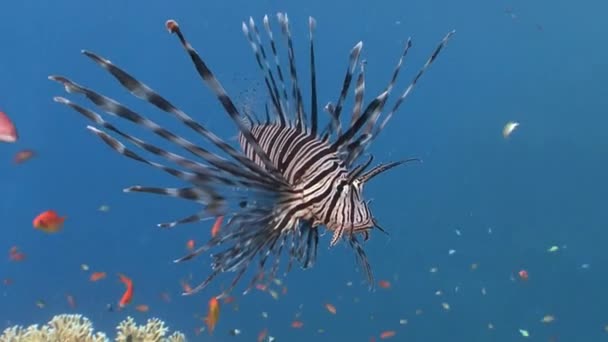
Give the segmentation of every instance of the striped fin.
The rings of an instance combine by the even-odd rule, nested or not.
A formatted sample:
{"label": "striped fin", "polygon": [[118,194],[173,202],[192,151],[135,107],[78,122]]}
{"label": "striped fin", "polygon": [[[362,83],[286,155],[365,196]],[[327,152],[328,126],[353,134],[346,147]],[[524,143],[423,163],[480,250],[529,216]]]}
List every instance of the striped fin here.
{"label": "striped fin", "polygon": [[337,102],[335,105],[328,103],[325,108],[330,115],[331,119],[331,125],[330,130],[325,134],[340,136],[342,132],[340,120],[340,116],[344,102],[351,84],[353,75],[358,62],[363,45],[363,41],[359,41],[351,50],[349,60],[349,64],[347,68],[341,91]]}
{"label": "striped fin", "polygon": [[[265,83],[275,109],[278,115],[280,123],[283,126],[287,125],[287,119],[285,111],[285,105],[277,87],[276,82],[269,63],[267,59],[266,53],[260,37],[259,32],[252,18],[250,16],[249,24],[249,28],[245,22],[242,23],[242,29],[250,44],[256,58],[257,63],[264,76]],[[251,31],[254,31],[257,40],[257,44],[253,39]]]}
{"label": "striped fin", "polygon": [[310,54],[310,66],[311,88],[311,122],[310,135],[317,137],[318,121],[318,101],[317,97],[316,74],[314,44],[313,34],[316,27],[316,22],[313,17],[309,17],[309,32]]}
{"label": "striped fin", "polygon": [[420,78],[428,68],[435,60],[441,51],[447,44],[449,40],[455,32],[455,29],[446,35],[442,40],[429,58],[423,66],[418,72],[410,84],[402,94],[393,107],[391,111],[387,114],[385,118],[382,122],[376,129],[373,134],[372,140],[376,138],[378,134],[382,131],[388,122],[404,100],[405,100]]}
{"label": "striped fin", "polygon": [[354,122],[358,119],[361,114],[361,111],[363,106],[365,87],[365,70],[366,60],[362,60],[360,66],[360,71],[356,83],[355,92],[354,90],[355,96],[355,102],[353,108],[353,112],[351,117],[351,121],[350,125],[354,124]]}
{"label": "striped fin", "polygon": [[342,147],[352,139],[367,121],[377,113],[381,111],[386,101],[389,93],[385,91],[376,97],[366,108],[364,112],[347,131],[340,135],[336,141],[332,145],[332,149],[336,150],[336,151]]}
{"label": "striped fin", "polygon": [[[182,137],[178,136],[159,125],[153,121],[138,114],[118,102],[79,85],[64,77],[58,76],[50,76],[49,78],[62,84],[73,93],[81,93],[99,107],[109,114],[118,116],[148,129],[165,139],[199,157],[213,165],[235,176],[246,178],[270,186],[277,186],[277,183],[267,177],[259,176],[248,171],[239,166],[220,157],[196,145]],[[76,109],[73,105],[72,108]]]}
{"label": "striped fin", "polygon": [[357,179],[363,184],[370,180],[374,177],[395,167],[403,164],[407,164],[409,162],[416,161],[421,162],[420,158],[410,158],[408,159],[389,163],[385,164],[381,164],[376,166],[359,177]]}
{"label": "striped fin", "polygon": [[224,198],[208,187],[203,187],[204,181],[201,181],[200,177],[192,173],[186,172],[172,168],[166,166],[146,159],[140,156],[127,148],[120,142],[103,131],[91,126],[86,126],[90,130],[105,142],[109,146],[117,152],[127,157],[141,162],[160,169],[174,176],[179,179],[199,186],[202,191],[198,194],[201,196],[198,201],[206,205],[207,215],[214,216],[224,214],[221,212],[215,212],[216,209],[224,207]]}
{"label": "striped fin", "polygon": [[201,182],[208,183],[218,182],[226,185],[235,186],[238,184],[249,186],[272,189],[265,184],[246,180],[234,180],[223,176],[207,166],[183,157],[174,153],[170,152],[125,133],[106,121],[98,114],[62,97],[54,97],[55,102],[67,105],[87,118],[98,125],[107,129],[119,135],[135,145],[149,152],[160,156],[176,164],[192,171],[196,174],[201,177]]}
{"label": "striped fin", "polygon": [[173,20],[169,20],[166,25],[169,31],[177,35],[183,47],[189,55],[197,71],[203,80],[216,96],[229,116],[236,124],[241,133],[252,147],[268,171],[278,179],[282,179],[280,172],[274,167],[266,154],[252,135],[249,129],[239,119],[241,115],[221,84],[207,66],[199,55],[187,41],[177,23]]}
{"label": "striped fin", "polygon": [[282,32],[287,41],[289,66],[292,86],[292,95],[295,99],[296,121],[296,127],[303,132],[306,123],[301,91],[298,82],[295,58],[288,17],[287,14],[281,13],[277,13],[277,17],[282,29]]}
{"label": "striped fin", "polygon": [[[97,64],[109,72],[133,95],[150,103],[162,110],[173,115],[184,124],[210,141],[216,146],[246,167],[263,177],[268,177],[267,172],[244,156],[223,140],[207,129],[184,112],[177,108],[164,98],[152,89],[106,59],[84,49],[82,53],[93,60]],[[279,183],[282,179],[274,179]]]}
{"label": "striped fin", "polygon": [[[401,68],[403,63],[403,61],[412,45],[411,38],[408,38],[403,52],[399,59],[397,64],[395,68],[391,79],[386,89],[386,91],[390,94],[395,84]],[[375,126],[380,114],[379,112],[378,115],[375,116],[368,121],[367,126],[363,132],[363,134],[372,135],[372,130]]]}
{"label": "striped fin", "polygon": [[285,80],[281,66],[280,61],[277,50],[273,32],[270,25],[269,19],[266,14],[263,19],[263,24],[266,32],[268,36],[277,72],[282,89],[282,97],[285,102],[285,112],[288,113],[290,112],[290,105],[286,87]]}

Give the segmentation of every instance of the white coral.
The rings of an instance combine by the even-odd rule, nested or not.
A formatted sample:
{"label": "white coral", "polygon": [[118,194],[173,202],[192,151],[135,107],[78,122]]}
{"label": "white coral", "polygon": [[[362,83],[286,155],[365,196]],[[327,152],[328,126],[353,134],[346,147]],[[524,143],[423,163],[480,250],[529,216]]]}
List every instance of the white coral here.
{"label": "white coral", "polygon": [[[39,326],[35,324],[25,328],[18,325],[5,329],[0,338],[0,342],[110,342],[104,333],[99,332],[95,333],[91,321],[82,315],[56,315],[45,325]],[[117,326],[117,335],[114,341],[121,342],[186,342],[185,335],[179,332],[175,332],[168,337],[164,337],[168,333],[168,329],[163,321],[157,318],[149,319],[146,324],[142,326],[138,326],[132,317],[128,317]]]}

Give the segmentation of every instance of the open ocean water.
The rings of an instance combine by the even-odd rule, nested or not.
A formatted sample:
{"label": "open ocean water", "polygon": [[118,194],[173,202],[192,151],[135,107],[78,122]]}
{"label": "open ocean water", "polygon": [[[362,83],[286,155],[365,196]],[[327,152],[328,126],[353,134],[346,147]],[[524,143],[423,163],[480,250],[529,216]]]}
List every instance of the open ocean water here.
{"label": "open ocean water", "polygon": [[[323,1],[48,1],[23,0],[0,3],[0,109],[12,119],[19,133],[18,142],[0,144],[0,252],[0,326],[42,324],[61,313],[79,313],[89,318],[97,329],[113,336],[117,323],[131,315],[141,325],[150,317],[160,317],[170,329],[184,332],[190,341],[255,341],[264,329],[277,341],[370,341],[388,330],[396,333],[387,341],[602,341],[608,339],[607,258],[608,90],[607,3],[600,1],[493,0]],[[338,100],[351,48],[362,39],[366,71],[366,103],[385,88],[409,36],[413,43],[389,103],[389,109],[446,33],[455,28],[455,35],[369,150],[380,163],[414,156],[424,160],[380,175],[364,189],[377,219],[390,235],[374,231],[364,245],[377,280],[391,284],[370,292],[346,242],[329,249],[331,233],[320,237],[318,261],[313,269],[295,269],[273,286],[277,300],[266,290],[240,295],[250,278],[246,276],[235,290],[233,303],[223,303],[213,335],[201,330],[209,299],[228,285],[232,278],[225,274],[194,296],[180,296],[183,281],[195,286],[210,273],[208,253],[188,262],[175,265],[172,260],[187,253],[186,242],[193,238],[198,246],[208,240],[213,220],[162,230],[155,225],[192,214],[199,206],[187,201],[143,194],[125,194],[121,189],[133,185],[181,186],[173,177],[116,154],[85,128],[89,121],[51,99],[58,94],[84,104],[82,95],[68,94],[47,76],[58,73],[115,98],[207,147],[209,143],[150,105],[129,95],[109,74],[79,53],[82,48],[93,51],[120,65],[235,146],[236,127],[200,79],[176,38],[167,32],[164,21],[174,18],[238,105],[263,113],[267,92],[250,47],[241,30],[241,22],[252,16],[261,29],[263,14],[270,15],[277,38],[282,38],[274,15],[281,10],[289,15],[304,101],[309,109],[308,16],[316,18],[315,48],[320,116],[326,123],[325,103]],[[68,218],[60,232],[48,234],[32,227],[32,219],[49,208]],[[118,272],[132,278],[135,290],[132,303],[120,311],[117,304],[124,290]],[[35,150],[35,157],[17,166],[13,155],[23,149]],[[127,123],[112,121],[157,143],[160,139]],[[501,133],[508,121],[520,124],[507,139]],[[352,110],[352,87],[342,116],[348,118]],[[106,272],[106,279],[90,282],[90,272]],[[9,256],[13,246],[26,257],[19,261]],[[136,310],[138,305],[148,305],[147,313]],[[335,315],[326,309],[326,303],[335,306]]]}

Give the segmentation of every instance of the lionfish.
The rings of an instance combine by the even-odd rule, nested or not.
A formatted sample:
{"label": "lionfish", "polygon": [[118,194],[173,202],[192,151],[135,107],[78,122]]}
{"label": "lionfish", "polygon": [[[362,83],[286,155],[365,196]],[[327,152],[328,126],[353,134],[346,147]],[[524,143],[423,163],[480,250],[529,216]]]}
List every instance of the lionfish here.
{"label": "lionfish", "polygon": [[[323,109],[330,115],[324,128],[320,122],[316,80],[314,34],[316,23],[315,18],[309,18],[310,118],[307,114],[296,70],[296,58],[287,14],[278,13],[277,18],[287,50],[289,74],[281,66],[277,44],[268,16],[264,16],[265,43],[253,18],[242,24],[242,29],[250,45],[263,78],[268,99],[263,120],[253,113],[240,111],[202,58],[189,43],[175,20],[166,21],[167,31],[176,35],[203,81],[212,91],[238,129],[239,151],[151,88],[108,60],[90,51],[81,51],[110,74],[133,95],[171,115],[207,140],[230,158],[226,158],[180,136],[113,99],[61,76],[49,76],[51,80],[61,83],[67,92],[81,94],[106,114],[127,120],[152,132],[194,156],[188,157],[172,152],[124,132],[99,114],[63,97],[54,97],[55,101],[73,109],[94,123],[86,127],[119,154],[163,171],[190,185],[183,188],[136,186],[125,188],[124,192],[140,192],[157,194],[199,202],[203,209],[185,218],[158,225],[164,228],[226,215],[226,223],[221,232],[206,243],[175,262],[183,262],[215,248],[222,249],[212,256],[211,275],[185,295],[203,290],[219,273],[232,272],[236,274],[231,284],[218,298],[229,294],[256,259],[259,266],[245,292],[257,284],[275,277],[284,254],[289,254],[286,274],[295,262],[305,269],[312,267],[316,260],[320,227],[332,232],[331,247],[344,239],[354,251],[357,263],[363,271],[371,289],[374,283],[372,271],[361,242],[367,240],[373,228],[383,231],[370,211],[370,204],[362,195],[364,185],[379,174],[416,158],[381,164],[369,169],[373,156],[357,162],[410,93],[422,75],[435,60],[454,32],[448,32],[381,122],[380,117],[412,42],[408,39],[386,88],[364,107],[365,61],[360,59],[363,43],[359,41],[350,52],[346,74],[336,104],[328,103]],[[356,76],[352,114],[343,129],[340,118],[354,76]],[[121,143],[126,140],[133,145],[179,167],[173,167],[146,158]],[[110,136],[110,131],[121,139]]]}

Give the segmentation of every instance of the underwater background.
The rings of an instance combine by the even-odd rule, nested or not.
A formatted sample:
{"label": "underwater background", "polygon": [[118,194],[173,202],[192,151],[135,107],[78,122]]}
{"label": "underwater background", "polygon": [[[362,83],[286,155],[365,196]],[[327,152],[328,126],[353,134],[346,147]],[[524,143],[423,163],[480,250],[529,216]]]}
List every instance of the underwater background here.
{"label": "underwater background", "polygon": [[[0,110],[10,116],[20,133],[17,143],[0,145],[0,251],[7,251],[0,263],[0,326],[41,324],[60,313],[80,313],[92,320],[96,329],[112,335],[118,322],[130,315],[143,325],[148,317],[162,318],[171,329],[183,331],[191,341],[254,341],[264,328],[278,341],[366,341],[392,329],[395,341],[598,341],[607,340],[607,195],[608,59],[606,14],[608,3],[597,1],[496,0],[488,1],[241,1],[23,1],[0,3]],[[65,95],[61,86],[46,79],[50,74],[68,75],[77,82],[97,89],[191,137],[195,135],[148,104],[129,95],[107,73],[79,53],[82,48],[96,52],[129,71],[224,138],[234,138],[238,132],[211,92],[203,85],[179,43],[164,27],[166,19],[177,19],[188,38],[239,105],[263,109],[265,89],[251,49],[241,30],[241,22],[252,16],[260,25],[264,13],[274,17],[279,10],[289,14],[299,71],[308,80],[308,15],[317,19],[316,46],[320,106],[337,100],[351,48],[361,39],[366,66],[366,101],[384,90],[408,36],[414,39],[395,91],[401,93],[446,33],[455,28],[456,34],[369,151],[380,163],[416,156],[424,162],[390,171],[365,188],[375,216],[390,235],[374,232],[364,245],[377,279],[391,283],[370,293],[351,251],[343,242],[330,249],[328,234],[321,238],[317,264],[310,270],[293,269],[281,282],[278,301],[263,290],[240,296],[247,277],[236,290],[234,303],[224,304],[213,336],[201,331],[209,299],[233,279],[225,274],[196,296],[181,296],[181,280],[196,285],[209,274],[209,258],[206,254],[190,262],[173,265],[172,260],[185,254],[187,240],[207,241],[212,220],[164,231],[155,225],[194,213],[197,204],[150,195],[122,193],[130,185],[180,186],[177,180],[116,154],[84,128],[89,123],[73,111],[52,101],[53,96]],[[50,235],[32,228],[32,219],[48,208],[68,217],[62,230]],[[120,311],[116,305],[125,288],[116,274],[127,274],[136,286],[132,304]],[[25,148],[36,150],[36,157],[18,166],[12,162],[14,154]],[[508,121],[521,123],[507,140],[501,132]],[[27,256],[18,263],[7,256],[14,245]],[[108,277],[96,282],[89,281],[90,271],[105,271]],[[134,309],[140,303],[150,306],[146,313]],[[301,82],[307,107],[309,86]],[[337,308],[335,316],[324,307],[328,302]],[[66,300],[67,294],[77,301],[74,309]],[[295,319],[304,323],[300,329],[290,326]]]}

